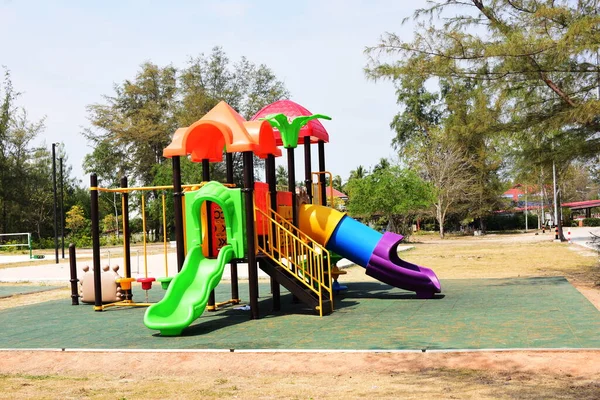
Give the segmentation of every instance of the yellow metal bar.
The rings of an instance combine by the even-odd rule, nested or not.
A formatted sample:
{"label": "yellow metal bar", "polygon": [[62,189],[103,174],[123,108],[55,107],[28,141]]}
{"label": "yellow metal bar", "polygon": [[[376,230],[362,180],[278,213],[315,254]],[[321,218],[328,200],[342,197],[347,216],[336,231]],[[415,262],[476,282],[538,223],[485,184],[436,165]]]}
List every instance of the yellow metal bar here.
{"label": "yellow metal bar", "polygon": [[100,309],[104,310],[105,309],[113,307],[148,307],[152,305],[154,303],[137,303],[130,300],[125,300],[117,302],[102,305]]}
{"label": "yellow metal bar", "polygon": [[163,222],[163,227],[164,245],[165,277],[169,276],[168,275],[168,265],[167,244],[167,234],[166,213],[166,202],[165,193],[163,190],[162,196],[162,200]]}
{"label": "yellow metal bar", "polygon": [[145,278],[149,277],[148,276],[147,271],[147,252],[146,231],[146,225],[145,204],[145,197],[143,194],[141,198],[142,215],[143,241],[144,263],[144,270]]}
{"label": "yellow metal bar", "polygon": [[[90,190],[97,190],[101,192],[113,192],[122,193],[136,191],[143,191],[164,190],[173,189],[173,185],[164,185],[160,186],[138,187],[115,188],[90,187]],[[206,182],[202,182],[198,184],[187,184],[181,186],[184,189],[201,188]],[[231,184],[223,183],[224,186],[229,187],[236,187],[236,184]]]}
{"label": "yellow metal bar", "polygon": [[240,303],[242,301],[239,299],[231,299],[226,301],[217,303],[214,305],[217,307],[221,307],[227,305],[235,305]]}
{"label": "yellow metal bar", "polygon": [[322,171],[324,172],[312,172],[313,177],[316,176],[317,178],[317,190],[318,196],[315,196],[314,190],[313,193],[313,204],[315,204],[314,201],[315,198],[319,198],[320,200],[320,204],[326,206],[327,204],[327,199],[320,199],[320,195],[321,183],[319,179],[318,179],[320,175],[329,175],[329,187],[331,188],[330,192],[330,196],[329,196],[331,207],[334,207],[333,184],[333,177],[331,172],[327,171]]}

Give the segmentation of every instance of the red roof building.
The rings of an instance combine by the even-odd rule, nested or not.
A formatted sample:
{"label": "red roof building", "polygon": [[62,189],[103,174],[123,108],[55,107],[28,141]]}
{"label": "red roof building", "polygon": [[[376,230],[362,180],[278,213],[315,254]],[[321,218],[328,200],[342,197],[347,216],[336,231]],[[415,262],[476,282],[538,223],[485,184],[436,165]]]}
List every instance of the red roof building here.
{"label": "red roof building", "polygon": [[331,197],[333,190],[333,197],[339,198],[343,200],[347,200],[348,198],[348,196],[342,192],[339,191],[334,188],[327,186],[326,189],[326,194],[328,198]]}

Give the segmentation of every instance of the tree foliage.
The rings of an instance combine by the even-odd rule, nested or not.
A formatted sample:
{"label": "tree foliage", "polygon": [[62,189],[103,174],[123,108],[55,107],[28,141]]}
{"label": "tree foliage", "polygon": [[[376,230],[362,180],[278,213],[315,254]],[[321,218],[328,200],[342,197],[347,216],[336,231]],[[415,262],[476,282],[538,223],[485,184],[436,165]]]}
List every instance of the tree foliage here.
{"label": "tree foliage", "polygon": [[473,196],[469,213],[479,219],[493,210],[503,183],[499,175],[505,166],[502,160],[509,159],[528,170],[546,170],[554,164],[560,164],[564,171],[573,160],[594,158],[600,150],[600,103],[599,99],[600,73],[600,18],[595,0],[568,1],[564,0],[442,0],[429,2],[429,6],[416,12],[413,19],[419,22],[413,39],[407,41],[393,33],[386,33],[378,44],[365,50],[371,58],[365,72],[372,79],[392,79],[397,86],[398,101],[403,107],[391,124],[397,133],[392,143],[405,155],[415,154],[415,147],[427,147],[429,135],[438,127],[453,146],[458,144],[469,158],[477,196]]}
{"label": "tree foliage", "polygon": [[346,186],[350,200],[347,206],[350,215],[369,220],[392,231],[406,235],[410,234],[410,224],[415,214],[429,206],[432,201],[432,188],[413,172],[393,165],[389,165],[370,174],[361,179],[350,179]]}
{"label": "tree foliage", "polygon": [[82,230],[88,225],[88,221],[85,217],[84,211],[82,207],[78,205],[75,205],[66,213],[65,226],[68,229],[74,234],[78,233]]}
{"label": "tree foliage", "polygon": [[[21,94],[14,89],[8,69],[4,69],[4,78],[0,86],[0,233],[33,232],[35,240],[53,234],[52,158],[50,153],[44,146],[34,145],[35,139],[44,131],[44,119],[31,121],[26,110],[16,104]],[[76,183],[70,176],[71,168],[67,165],[64,172],[65,202],[67,207],[75,201],[71,195],[75,192]],[[66,165],[67,157],[59,146],[58,157],[62,157]]]}
{"label": "tree foliage", "polygon": [[[149,62],[144,63],[134,79],[115,85],[113,95],[103,97],[105,102],[87,106],[91,127],[83,131],[83,135],[93,146],[93,152],[86,157],[84,164],[85,172],[96,172],[103,185],[116,186],[121,176],[128,176],[131,184],[157,185],[159,180],[164,184],[164,169],[169,169],[170,165],[162,156],[163,149],[170,143],[174,131],[179,127],[188,126],[199,119],[223,99],[247,119],[265,105],[289,96],[283,84],[267,66],[254,64],[244,58],[233,64],[220,47],[215,47],[209,55],[202,54],[189,60],[187,66],[179,70],[171,65],[162,67]],[[189,165],[182,160],[182,178],[185,183],[196,183],[202,167]],[[211,164],[211,179],[225,180],[225,163]],[[241,183],[242,159],[237,155],[234,159],[234,179]]]}
{"label": "tree foliage", "polygon": [[[90,105],[87,109],[91,126],[83,131],[83,135],[93,147],[93,151],[85,157],[84,168],[87,173],[96,172],[102,186],[119,186],[120,177],[128,176],[130,186],[140,185],[145,186],[170,185],[172,181],[172,163],[162,156],[163,150],[171,142],[173,134],[178,127],[188,126],[198,120],[220,101],[224,100],[247,119],[267,104],[289,96],[283,84],[267,66],[254,64],[244,58],[233,64],[220,47],[215,47],[209,55],[202,54],[190,60],[182,70],[170,65],[162,67],[150,62],[143,63],[134,78],[115,85],[113,94],[104,96],[104,102]],[[162,206],[161,193],[152,190],[146,198],[148,211],[147,220],[148,229],[162,232]],[[198,163],[193,163],[183,156],[181,160],[182,183],[187,184],[202,182],[202,166]],[[224,181],[226,174],[225,162],[210,164],[210,176],[212,180]],[[242,180],[242,157],[237,153],[233,159],[234,183],[240,184]],[[100,196],[104,203],[102,215],[115,212],[111,206],[112,197]],[[135,193],[132,197],[133,210],[140,198]],[[172,199],[168,199],[167,215],[172,212]],[[256,169],[263,164],[255,162]]]}
{"label": "tree foliage", "polygon": [[279,187],[283,187],[287,188],[284,190],[287,190],[288,184],[288,172],[287,170],[284,166],[280,165],[276,167],[276,185]]}
{"label": "tree foliage", "polygon": [[[394,33],[385,34],[380,43],[366,51],[373,57],[366,73],[372,78],[418,76],[423,80],[433,77],[441,79],[466,82],[473,81],[489,92],[492,102],[502,102],[501,114],[497,121],[496,130],[506,130],[534,142],[545,139],[556,144],[557,153],[567,160],[583,156],[594,156],[600,149],[600,137],[596,134],[600,129],[600,102],[598,98],[599,70],[600,17],[596,0],[470,0],[431,1],[430,8],[418,10],[414,16],[420,23],[413,41],[405,41]],[[543,155],[553,155],[548,145]],[[387,56],[393,57],[392,61],[384,60]]]}
{"label": "tree foliage", "polygon": [[421,152],[422,162],[419,166],[420,175],[433,187],[433,214],[439,225],[439,232],[441,239],[445,236],[444,224],[448,215],[453,213],[458,214],[470,205],[477,204],[472,199],[480,194],[475,190],[476,178],[471,172],[471,165],[468,157],[459,146],[447,142],[440,138],[430,143],[426,150]]}

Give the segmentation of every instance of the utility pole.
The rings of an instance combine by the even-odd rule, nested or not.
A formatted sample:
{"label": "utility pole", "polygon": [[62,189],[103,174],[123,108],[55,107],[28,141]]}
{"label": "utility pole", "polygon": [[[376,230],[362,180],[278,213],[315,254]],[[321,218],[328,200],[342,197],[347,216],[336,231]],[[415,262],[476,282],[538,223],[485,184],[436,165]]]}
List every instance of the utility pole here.
{"label": "utility pole", "polygon": [[527,191],[527,186],[525,186],[525,224],[525,232],[529,231],[528,230],[528,207],[527,200],[528,202],[527,196],[528,192]]}
{"label": "utility pole", "polygon": [[56,264],[60,263],[59,262],[58,245],[58,226],[57,203],[57,194],[56,171],[56,147],[57,143],[52,143],[52,165],[53,187],[53,203],[54,225],[54,232],[55,254]]}
{"label": "utility pole", "polygon": [[544,194],[545,190],[543,182],[543,170],[541,167],[540,172],[540,187],[541,207],[541,217],[538,221],[541,219],[541,225],[545,227],[545,198]]}
{"label": "utility pole", "polygon": [[553,189],[554,209],[554,216],[553,225],[557,227],[558,217],[558,213],[557,194],[556,173],[556,168],[554,160],[553,161],[552,167],[553,169]]}
{"label": "utility pole", "polygon": [[65,257],[65,253],[64,232],[64,189],[63,184],[64,186],[63,175],[63,157],[59,157],[60,171],[60,223],[61,233],[62,255],[62,259],[66,258]]}

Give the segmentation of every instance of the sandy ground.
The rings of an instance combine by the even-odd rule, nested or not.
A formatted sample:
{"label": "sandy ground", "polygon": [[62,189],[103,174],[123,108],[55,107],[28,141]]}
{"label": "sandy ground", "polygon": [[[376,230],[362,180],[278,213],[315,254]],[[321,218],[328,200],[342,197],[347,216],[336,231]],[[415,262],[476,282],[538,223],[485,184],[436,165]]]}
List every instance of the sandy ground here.
{"label": "sandy ground", "polygon": [[524,351],[461,353],[181,353],[106,353],[26,352],[0,352],[0,368],[6,375],[0,377],[0,398],[104,398],[108,399],[187,398],[297,399],[346,398],[432,398],[455,399],[527,398],[544,399],[554,398],[597,399],[600,393],[600,351],[564,351],[532,352]]}
{"label": "sandy ground", "polygon": [[[600,399],[600,350],[563,350],[541,351],[516,350],[512,351],[439,352],[247,352],[122,352],[0,351],[0,398],[104,398],[108,399],[153,398],[337,398],[432,398],[481,399],[504,398],[541,399],[555,398]],[[440,257],[438,266],[447,279],[454,272],[458,278],[464,273],[452,264],[464,257],[475,263],[469,249],[538,244],[543,245],[550,237],[531,234],[522,235],[492,235],[483,237],[453,238],[441,241],[434,236],[416,237],[415,257],[419,258],[435,249],[457,248],[457,252],[447,259]],[[597,269],[598,254],[582,247],[574,246],[560,249],[563,258],[573,254],[572,265],[564,265],[569,279],[600,311],[600,290],[589,273],[581,275],[576,271],[583,264]],[[26,304],[69,295],[65,288],[54,291],[5,299],[4,307]],[[343,278],[347,282],[370,279],[361,268],[351,267]],[[538,267],[532,267],[525,275],[539,272]],[[498,271],[498,275],[515,273],[510,271]]]}

